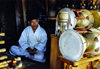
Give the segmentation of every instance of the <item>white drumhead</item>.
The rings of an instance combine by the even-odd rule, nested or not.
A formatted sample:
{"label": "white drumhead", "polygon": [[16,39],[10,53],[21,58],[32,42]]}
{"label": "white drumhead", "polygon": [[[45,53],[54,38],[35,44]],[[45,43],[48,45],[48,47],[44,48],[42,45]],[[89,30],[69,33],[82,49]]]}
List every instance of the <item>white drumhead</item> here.
{"label": "white drumhead", "polygon": [[68,60],[72,61],[76,61],[80,60],[83,55],[84,51],[85,47],[84,49],[84,44],[82,39],[79,33],[73,30],[68,30],[64,32],[63,32],[60,37],[59,42],[59,46],[62,56],[64,56],[64,58],[66,58]]}

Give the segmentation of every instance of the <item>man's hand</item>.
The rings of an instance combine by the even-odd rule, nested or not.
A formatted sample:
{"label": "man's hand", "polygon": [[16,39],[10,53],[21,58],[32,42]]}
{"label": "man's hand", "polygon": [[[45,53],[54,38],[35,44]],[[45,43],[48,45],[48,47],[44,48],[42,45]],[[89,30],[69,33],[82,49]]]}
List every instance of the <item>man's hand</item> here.
{"label": "man's hand", "polygon": [[31,54],[29,55],[34,55],[37,49],[35,48],[32,50],[29,46],[26,50]]}
{"label": "man's hand", "polygon": [[30,53],[32,50],[29,46],[26,50]]}
{"label": "man's hand", "polygon": [[37,49],[35,47],[31,52],[30,54],[33,55],[35,54]]}

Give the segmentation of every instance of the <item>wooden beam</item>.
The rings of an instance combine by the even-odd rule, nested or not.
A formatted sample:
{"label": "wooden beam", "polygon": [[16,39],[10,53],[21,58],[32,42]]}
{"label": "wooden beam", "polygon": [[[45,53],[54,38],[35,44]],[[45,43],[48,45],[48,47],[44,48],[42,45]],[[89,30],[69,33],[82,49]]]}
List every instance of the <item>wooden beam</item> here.
{"label": "wooden beam", "polygon": [[48,0],[45,0],[46,6],[46,14],[48,17]]}
{"label": "wooden beam", "polygon": [[25,0],[22,0],[22,2],[23,14],[24,24],[25,28],[27,24],[26,23],[26,11]]}

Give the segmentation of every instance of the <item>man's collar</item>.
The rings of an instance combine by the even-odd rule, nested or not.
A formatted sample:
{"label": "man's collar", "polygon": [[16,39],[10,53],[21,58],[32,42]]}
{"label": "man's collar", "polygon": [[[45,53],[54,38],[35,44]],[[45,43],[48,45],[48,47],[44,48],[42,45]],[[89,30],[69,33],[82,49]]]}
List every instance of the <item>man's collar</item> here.
{"label": "man's collar", "polygon": [[35,32],[34,33],[38,32],[40,29],[40,25],[38,23],[38,26]]}

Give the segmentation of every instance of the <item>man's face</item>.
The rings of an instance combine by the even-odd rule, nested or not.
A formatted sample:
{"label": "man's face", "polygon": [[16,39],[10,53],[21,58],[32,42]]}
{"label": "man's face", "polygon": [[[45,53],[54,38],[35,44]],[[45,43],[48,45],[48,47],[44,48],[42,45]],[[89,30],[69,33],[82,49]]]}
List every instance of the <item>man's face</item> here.
{"label": "man's face", "polygon": [[31,20],[30,24],[34,30],[35,29],[38,27],[39,20],[37,19],[33,19],[34,20]]}

